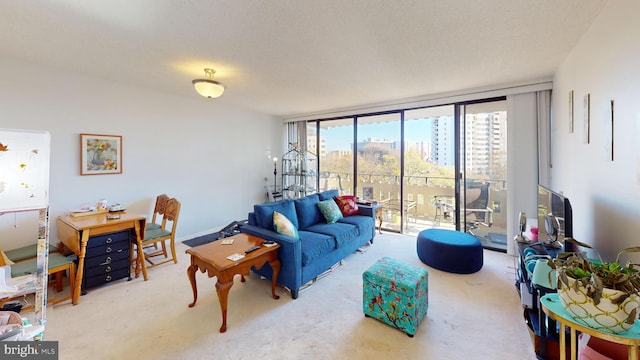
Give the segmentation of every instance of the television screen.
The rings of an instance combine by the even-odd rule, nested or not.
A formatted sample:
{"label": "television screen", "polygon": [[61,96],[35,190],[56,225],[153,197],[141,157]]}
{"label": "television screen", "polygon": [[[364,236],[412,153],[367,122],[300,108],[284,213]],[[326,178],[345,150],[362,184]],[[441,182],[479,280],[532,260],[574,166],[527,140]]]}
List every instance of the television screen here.
{"label": "television screen", "polygon": [[573,236],[572,221],[572,208],[569,200],[561,194],[553,191],[546,187],[538,184],[538,241],[549,244],[564,245],[566,251],[572,251],[571,244],[564,244],[564,238]]}

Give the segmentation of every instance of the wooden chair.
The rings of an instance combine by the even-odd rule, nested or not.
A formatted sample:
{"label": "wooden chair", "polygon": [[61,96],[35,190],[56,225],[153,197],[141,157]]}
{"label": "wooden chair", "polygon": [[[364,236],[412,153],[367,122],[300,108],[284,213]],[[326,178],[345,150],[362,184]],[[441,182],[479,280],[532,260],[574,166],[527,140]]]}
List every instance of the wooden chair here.
{"label": "wooden chair", "polygon": [[[62,292],[62,286],[61,275],[68,271],[69,282],[70,288],[69,295],[58,299],[48,298],[48,303],[56,304],[68,300],[72,300],[75,287],[75,276],[76,270],[75,263],[72,258],[65,256],[58,252],[50,252],[48,258],[48,274],[56,276],[56,288],[57,292]],[[12,278],[18,278],[27,275],[37,273],[37,258],[30,258],[15,263],[0,250],[2,254],[0,257],[0,266],[10,266],[10,274],[5,272],[6,281]],[[15,299],[12,296],[1,300],[2,303]],[[32,307],[27,307],[22,310],[30,310]]]}
{"label": "wooden chair", "polygon": [[166,194],[162,194],[157,196],[153,214],[152,217],[151,222],[146,223],[145,229],[149,230],[153,230],[161,228],[161,218],[164,215],[167,201],[170,199]]}
{"label": "wooden chair", "polygon": [[[145,224],[145,230],[155,230],[161,228],[162,224],[162,218],[164,215],[166,204],[169,198],[166,194],[162,194],[157,196],[155,205],[154,210],[151,221]],[[155,243],[150,246],[157,250],[159,244]],[[165,258],[167,256],[166,247],[162,247]]]}
{"label": "wooden chair", "polygon": [[[7,259],[16,264],[25,261],[31,260],[37,258],[37,244],[33,244],[6,251],[5,253]],[[56,291],[61,292],[63,287],[62,283],[65,272],[61,271],[56,273],[50,271],[49,274],[55,276],[56,284]],[[56,247],[50,244],[49,249],[49,254],[56,252],[62,252]]]}
{"label": "wooden chair", "polygon": [[[162,264],[167,263],[172,261],[177,264],[177,259],[175,247],[175,236],[181,205],[181,204],[176,198],[171,198],[167,201],[160,228],[156,229],[151,229],[145,228],[144,237],[142,240],[137,240],[135,245],[136,249],[135,272],[137,278],[141,269],[146,281],[147,279],[146,272],[147,268],[152,268]],[[155,251],[151,251],[149,246],[160,243],[162,248]],[[167,239],[170,243],[171,257],[168,256],[166,249],[166,243]],[[155,261],[153,258],[163,255],[164,259]]]}

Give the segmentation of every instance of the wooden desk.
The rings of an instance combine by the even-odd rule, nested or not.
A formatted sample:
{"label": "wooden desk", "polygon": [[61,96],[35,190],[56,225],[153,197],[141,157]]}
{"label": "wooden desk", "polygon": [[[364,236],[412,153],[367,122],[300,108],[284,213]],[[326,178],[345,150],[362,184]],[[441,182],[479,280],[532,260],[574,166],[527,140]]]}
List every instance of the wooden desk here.
{"label": "wooden desk", "polygon": [[[143,216],[134,215],[120,212],[120,219],[107,220],[105,213],[81,217],[61,216],[57,218],[57,234],[58,238],[64,245],[78,256],[78,265],[75,280],[75,287],[72,291],[72,304],[77,304],[81,293],[81,289],[87,244],[92,236],[112,233],[127,230],[133,230],[136,236],[141,239],[144,233],[144,229],[146,218]],[[147,280],[147,276],[146,269],[143,267],[144,280]],[[142,249],[139,249],[139,257]]]}
{"label": "wooden desk", "polygon": [[628,359],[633,360],[638,360],[638,346],[640,346],[640,326],[636,323],[632,328],[625,332],[620,334],[616,334],[606,333],[577,323],[565,310],[556,293],[544,295],[540,301],[541,307],[545,314],[560,323],[559,335],[560,337],[560,360],[566,360],[566,352],[561,350],[566,348],[565,329],[566,325],[570,328],[571,354],[571,359],[575,360],[577,356],[577,341],[576,330],[580,332],[615,343],[628,345]]}
{"label": "wooden desk", "polygon": [[263,239],[242,233],[225,239],[234,239],[233,244],[225,245],[220,240],[188,249],[186,253],[191,255],[191,264],[187,270],[187,274],[193,290],[194,300],[188,307],[194,307],[197,300],[197,290],[195,274],[199,268],[202,273],[206,271],[209,277],[217,276],[216,289],[222,312],[222,324],[219,330],[223,334],[226,330],[228,296],[230,289],[233,284],[233,279],[236,274],[242,275],[241,282],[245,281],[244,276],[249,274],[250,269],[254,266],[259,269],[268,262],[273,269],[272,284],[271,290],[273,299],[280,299],[275,293],[276,280],[280,269],[280,263],[277,256],[277,250],[281,245],[269,247],[262,246],[257,250],[245,255],[242,259],[235,261],[228,260],[227,256],[236,253],[243,254],[246,249],[253,246],[262,244]]}

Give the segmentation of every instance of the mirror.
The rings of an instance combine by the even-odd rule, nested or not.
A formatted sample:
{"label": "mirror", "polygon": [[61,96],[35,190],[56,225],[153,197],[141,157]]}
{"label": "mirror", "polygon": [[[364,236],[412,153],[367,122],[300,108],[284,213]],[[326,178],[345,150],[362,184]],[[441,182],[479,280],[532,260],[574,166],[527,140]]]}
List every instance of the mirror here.
{"label": "mirror", "polygon": [[524,233],[526,230],[526,223],[527,221],[525,212],[520,212],[519,215],[519,222],[518,227],[520,234],[520,236],[524,237]]}

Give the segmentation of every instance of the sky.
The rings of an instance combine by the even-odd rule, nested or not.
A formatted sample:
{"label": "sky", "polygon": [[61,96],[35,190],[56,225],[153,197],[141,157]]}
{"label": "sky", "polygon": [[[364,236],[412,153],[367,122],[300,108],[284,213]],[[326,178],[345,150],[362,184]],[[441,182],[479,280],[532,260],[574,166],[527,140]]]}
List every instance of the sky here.
{"label": "sky", "polygon": [[[400,141],[400,129],[399,122],[383,122],[359,126],[358,136],[360,141],[368,138],[385,139],[396,141]],[[342,150],[349,150],[353,141],[353,132],[351,126],[332,127],[329,130],[321,129],[321,136],[325,139],[327,147],[327,151]],[[405,121],[405,141],[428,141],[431,137],[431,119],[418,119],[421,121]]]}

